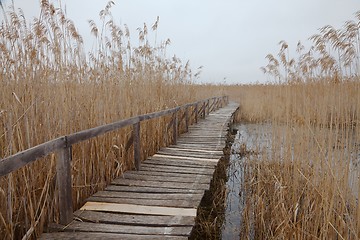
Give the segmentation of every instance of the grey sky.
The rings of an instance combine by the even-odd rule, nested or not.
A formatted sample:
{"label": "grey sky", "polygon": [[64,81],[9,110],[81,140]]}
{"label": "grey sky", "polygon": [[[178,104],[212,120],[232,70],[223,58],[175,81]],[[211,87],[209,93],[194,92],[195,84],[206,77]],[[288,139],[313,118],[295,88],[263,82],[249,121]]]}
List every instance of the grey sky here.
{"label": "grey sky", "polygon": [[[353,14],[360,9],[360,0],[304,0],[300,1],[286,0],[159,0],[152,1],[146,0],[114,0],[115,4],[112,10],[115,21],[122,24],[127,24],[132,30],[132,38],[137,39],[135,28],[142,26],[144,22],[151,26],[159,15],[160,19],[158,31],[158,40],[171,39],[172,43],[168,54],[175,54],[184,61],[189,60],[194,69],[201,65],[205,66],[199,81],[221,83],[226,76],[226,83],[236,83],[263,82],[267,79],[258,68],[267,64],[265,57],[268,53],[278,53],[278,42],[285,39],[294,50],[299,39],[306,44],[307,38],[316,33],[318,28],[328,24],[338,28],[347,20],[355,19]],[[89,35],[88,19],[98,20],[98,12],[106,6],[107,0],[62,0],[62,6],[66,5],[68,15],[76,24],[85,38]],[[38,1],[20,0],[14,0],[16,6],[23,9],[27,18],[38,13]],[[4,1],[9,4],[10,0]]]}

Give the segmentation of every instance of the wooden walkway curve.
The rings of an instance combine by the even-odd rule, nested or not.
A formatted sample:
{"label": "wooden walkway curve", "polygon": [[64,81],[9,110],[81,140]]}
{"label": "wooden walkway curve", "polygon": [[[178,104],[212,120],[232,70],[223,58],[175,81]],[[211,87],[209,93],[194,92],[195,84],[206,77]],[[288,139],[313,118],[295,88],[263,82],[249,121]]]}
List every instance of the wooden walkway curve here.
{"label": "wooden walkway curve", "polygon": [[62,228],[60,232],[44,233],[40,239],[187,239],[193,228],[198,207],[205,190],[209,189],[209,184],[218,161],[223,155],[222,151],[225,145],[225,139],[227,124],[238,105],[230,102],[228,105],[212,113],[204,120],[200,120],[198,124],[189,127],[189,132],[182,135],[177,139],[177,144],[162,149],[142,163],[140,171],[126,171],[121,178],[116,179],[103,191],[98,192],[89,198],[82,208],[74,213],[74,220],[68,225]]}

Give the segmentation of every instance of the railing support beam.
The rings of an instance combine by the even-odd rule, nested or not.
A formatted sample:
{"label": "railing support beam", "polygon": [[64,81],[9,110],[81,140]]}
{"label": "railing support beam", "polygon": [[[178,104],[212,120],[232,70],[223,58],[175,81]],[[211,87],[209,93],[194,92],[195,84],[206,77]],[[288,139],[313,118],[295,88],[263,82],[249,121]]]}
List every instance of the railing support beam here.
{"label": "railing support beam", "polygon": [[178,113],[176,112],[174,113],[173,126],[173,143],[174,145],[177,144],[178,128]]}
{"label": "railing support beam", "polygon": [[195,106],[195,123],[198,123],[198,103],[196,103]]}
{"label": "railing support beam", "polygon": [[133,141],[134,147],[134,161],[136,170],[139,171],[141,167],[140,147],[140,122],[136,122],[138,123],[133,124],[133,135],[134,143]]}
{"label": "railing support beam", "polygon": [[188,107],[185,107],[185,126],[186,132],[188,132],[189,126],[189,114]]}
{"label": "railing support beam", "polygon": [[66,225],[70,223],[73,219],[72,192],[71,167],[72,149],[70,145],[66,147],[58,150],[57,155],[56,169],[57,171],[57,183],[59,194],[59,200],[60,220],[60,224]]}

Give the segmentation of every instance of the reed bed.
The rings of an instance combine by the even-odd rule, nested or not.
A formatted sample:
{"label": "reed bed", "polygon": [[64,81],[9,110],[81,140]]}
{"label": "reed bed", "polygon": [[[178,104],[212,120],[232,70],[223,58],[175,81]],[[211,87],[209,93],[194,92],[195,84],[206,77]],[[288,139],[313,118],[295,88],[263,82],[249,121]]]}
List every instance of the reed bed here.
{"label": "reed bed", "polygon": [[240,239],[360,239],[360,229],[359,152],[360,133],[359,126],[360,115],[359,48],[359,29],[360,15],[358,11],[355,21],[346,22],[343,28],[337,30],[329,26],[320,29],[320,33],[310,37],[314,44],[307,52],[301,44],[297,44],[299,57],[291,58],[289,54],[289,47],[285,41],[280,41],[280,51],[276,56],[268,54],[269,64],[261,69],[272,78],[269,83],[261,85],[247,85],[229,86],[227,90],[233,100],[240,101],[240,110],[237,115],[237,121],[270,124],[271,142],[267,147],[246,150],[251,154],[244,155],[245,181],[242,193],[246,195],[242,217]]}
{"label": "reed bed", "polygon": [[[166,52],[170,39],[153,46],[150,39],[157,31],[159,19],[149,28],[146,24],[138,29],[138,46],[133,46],[128,26],[116,26],[111,14],[111,8],[114,2],[110,1],[99,15],[101,25],[99,28],[94,20],[89,21],[90,30],[92,34],[93,48],[86,53],[83,39],[72,20],[67,17],[63,9],[50,3],[46,0],[42,0],[40,17],[29,20],[25,19],[23,12],[12,7],[4,10],[5,21],[0,25],[0,61],[3,65],[0,69],[0,159],[60,136],[134,116],[169,108],[223,93],[221,88],[214,86],[203,88],[193,82],[198,73],[192,71],[188,62],[183,63],[177,56],[168,57]],[[50,222],[58,222],[58,206],[56,190],[55,156],[51,155],[0,179],[0,235],[2,239],[36,239]],[[131,128],[125,128],[120,130],[74,146],[73,151],[72,175],[73,185],[73,204],[75,208],[81,205],[86,197],[100,189],[124,171],[133,167],[132,156],[128,153],[126,144],[131,135]],[[141,130],[142,139],[141,146],[143,158],[170,142],[164,131],[168,123],[169,116],[142,123]]]}

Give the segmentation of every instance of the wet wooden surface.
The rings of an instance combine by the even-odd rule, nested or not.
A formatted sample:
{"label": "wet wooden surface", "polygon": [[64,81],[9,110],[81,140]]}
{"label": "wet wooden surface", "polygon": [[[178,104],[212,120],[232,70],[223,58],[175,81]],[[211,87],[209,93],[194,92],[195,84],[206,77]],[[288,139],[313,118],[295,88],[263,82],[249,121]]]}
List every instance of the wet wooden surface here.
{"label": "wet wooden surface", "polygon": [[142,163],[140,171],[127,171],[121,177],[114,180],[104,191],[100,191],[91,196],[80,210],[75,211],[73,221],[67,226],[52,226],[60,232],[43,233],[40,239],[187,239],[190,234],[195,223],[196,212],[205,190],[209,189],[211,179],[216,166],[223,154],[222,150],[225,145],[225,139],[227,127],[227,122],[232,114],[236,109],[238,105],[230,103],[229,105],[212,113],[204,120],[200,120],[198,124],[189,127],[189,132],[182,135],[177,139],[177,144],[162,149]]}

